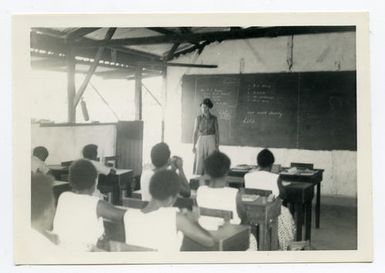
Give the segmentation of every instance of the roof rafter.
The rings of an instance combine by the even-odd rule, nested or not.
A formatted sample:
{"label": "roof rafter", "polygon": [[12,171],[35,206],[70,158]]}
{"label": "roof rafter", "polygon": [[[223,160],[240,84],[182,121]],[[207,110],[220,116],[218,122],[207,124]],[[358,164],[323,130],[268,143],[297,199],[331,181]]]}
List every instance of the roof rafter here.
{"label": "roof rafter", "polygon": [[177,34],[172,34],[156,36],[140,37],[130,38],[114,39],[107,42],[101,41],[80,41],[76,44],[79,46],[92,46],[96,47],[103,46],[141,45],[145,45],[167,43],[194,43],[204,41],[218,41],[239,39],[243,39],[263,37],[271,37],[295,35],[310,34],[334,32],[338,32],[355,31],[355,26],[295,26],[293,27],[283,26],[281,27],[270,27],[260,28],[252,27],[244,29],[234,29],[227,31],[221,31],[197,33]]}

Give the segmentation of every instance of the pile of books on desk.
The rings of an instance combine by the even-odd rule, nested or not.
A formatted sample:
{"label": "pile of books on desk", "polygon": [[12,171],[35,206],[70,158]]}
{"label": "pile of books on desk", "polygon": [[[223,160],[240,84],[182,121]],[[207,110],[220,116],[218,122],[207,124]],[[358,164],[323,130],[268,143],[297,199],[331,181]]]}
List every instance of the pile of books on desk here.
{"label": "pile of books on desk", "polygon": [[231,176],[238,176],[242,177],[252,169],[256,167],[257,166],[252,165],[243,164],[239,165],[234,166],[236,167],[231,168],[228,175]]}

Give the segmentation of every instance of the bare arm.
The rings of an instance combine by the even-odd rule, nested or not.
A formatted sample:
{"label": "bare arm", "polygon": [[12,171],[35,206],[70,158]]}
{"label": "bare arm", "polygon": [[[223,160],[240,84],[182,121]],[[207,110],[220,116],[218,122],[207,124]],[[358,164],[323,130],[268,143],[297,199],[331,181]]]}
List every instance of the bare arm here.
{"label": "bare arm", "polygon": [[215,141],[216,149],[219,150],[219,132],[218,119],[216,118],[214,123],[215,131]]}
{"label": "bare arm", "polygon": [[[214,240],[210,233],[201,227],[197,222],[192,220],[194,216],[189,216],[181,213],[177,213],[176,222],[177,220],[177,229],[183,232],[184,235],[204,246],[208,247],[212,247],[214,244]],[[187,212],[187,214],[189,213],[191,212]]]}
{"label": "bare arm", "polygon": [[198,117],[196,117],[194,124],[193,139],[193,151],[195,154],[195,147],[197,142],[198,136],[198,128],[199,124]]}
{"label": "bare arm", "polygon": [[97,205],[97,216],[106,219],[116,222],[122,221],[126,210],[118,208],[107,202],[103,200],[99,200],[98,204]]}

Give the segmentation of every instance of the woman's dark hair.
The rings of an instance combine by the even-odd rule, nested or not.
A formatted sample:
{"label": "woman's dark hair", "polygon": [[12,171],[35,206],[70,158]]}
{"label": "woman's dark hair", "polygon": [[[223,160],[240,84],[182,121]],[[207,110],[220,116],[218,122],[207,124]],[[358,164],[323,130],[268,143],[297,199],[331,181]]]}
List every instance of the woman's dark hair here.
{"label": "woman's dark hair", "polygon": [[160,200],[162,201],[170,197],[174,197],[178,194],[180,190],[180,186],[179,177],[174,171],[168,170],[161,170],[154,173],[150,180],[150,184],[149,189],[150,193],[154,199]]}
{"label": "woman's dark hair", "polygon": [[209,98],[205,98],[205,100],[204,98],[200,105],[204,104],[205,105],[210,109],[213,107],[213,103]]}
{"label": "woman's dark hair", "polygon": [[84,146],[82,151],[83,157],[92,160],[96,160],[97,158],[97,152],[98,146],[94,144],[89,144],[85,146]]}
{"label": "woman's dark hair", "polygon": [[165,165],[168,161],[170,157],[171,153],[169,147],[166,143],[162,142],[153,146],[151,150],[151,160],[153,165],[157,168],[159,168]]}
{"label": "woman's dark hair", "polygon": [[213,178],[219,178],[225,176],[229,170],[231,163],[231,161],[229,157],[225,154],[221,152],[217,151],[214,151],[204,162],[204,166],[205,172]]}
{"label": "woman's dark hair", "polygon": [[49,154],[48,149],[43,146],[38,146],[33,149],[33,156],[37,157],[38,158],[43,161],[45,161]]}
{"label": "woman's dark hair", "polygon": [[31,221],[39,220],[43,215],[46,209],[50,208],[50,206],[54,206],[53,181],[53,179],[51,176],[40,174],[32,174],[31,177]]}
{"label": "woman's dark hair", "polygon": [[273,165],[275,160],[274,156],[271,151],[267,149],[263,149],[257,156],[257,162],[258,166],[263,167],[269,167]]}
{"label": "woman's dark hair", "polygon": [[81,159],[76,161],[72,163],[69,169],[69,181],[72,187],[72,189],[80,191],[90,189],[95,185],[97,176],[97,172],[96,169],[92,163],[88,160]]}

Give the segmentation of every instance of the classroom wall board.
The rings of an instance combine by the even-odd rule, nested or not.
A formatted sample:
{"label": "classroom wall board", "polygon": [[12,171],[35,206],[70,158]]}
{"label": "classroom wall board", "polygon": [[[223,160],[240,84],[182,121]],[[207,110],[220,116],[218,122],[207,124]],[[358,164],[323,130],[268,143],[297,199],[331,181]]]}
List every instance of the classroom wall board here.
{"label": "classroom wall board", "polygon": [[340,72],[306,72],[238,74],[203,75],[184,75],[182,81],[182,142],[191,143],[195,117],[200,113],[199,105],[203,98],[210,97],[214,103],[213,114],[217,116],[219,121],[220,145],[247,146],[320,150],[356,150],[356,71],[342,71]]}

